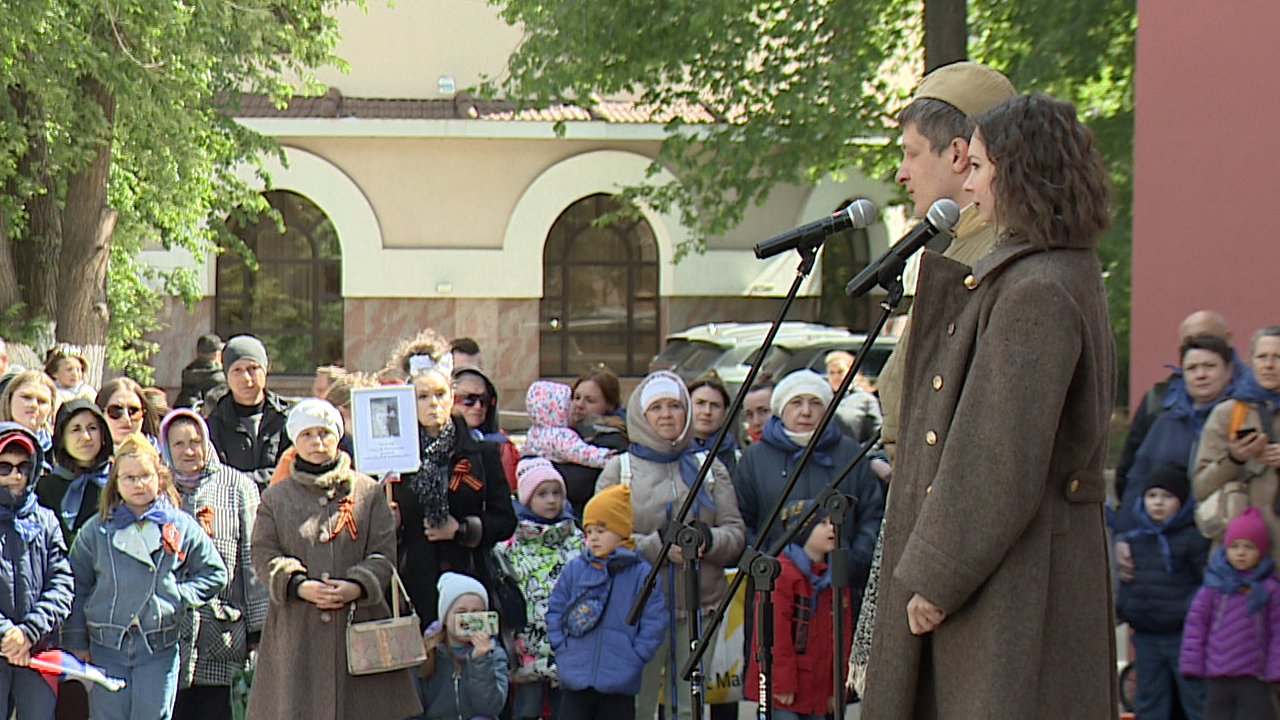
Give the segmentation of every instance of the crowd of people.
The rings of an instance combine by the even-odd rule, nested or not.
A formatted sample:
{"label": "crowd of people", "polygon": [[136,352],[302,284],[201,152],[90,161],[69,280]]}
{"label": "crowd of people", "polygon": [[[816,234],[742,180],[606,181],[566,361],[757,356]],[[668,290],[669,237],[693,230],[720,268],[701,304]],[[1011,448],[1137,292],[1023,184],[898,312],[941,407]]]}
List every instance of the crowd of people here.
{"label": "crowd of people", "polygon": [[[931,72],[899,115],[904,160],[899,175],[919,218],[944,197],[964,208],[945,254],[925,254],[908,325],[881,376],[836,396],[855,358],[841,351],[827,356],[827,375],[802,370],[747,387],[741,416],[729,417],[730,393],[714,374],[691,380],[660,370],[638,380],[624,403],[621,379],[600,365],[567,384],[540,379],[524,395],[530,429],[514,439],[501,428],[498,393],[476,341],[424,330],[401,341],[381,368],[318,367],[310,398],[284,398],[268,388],[269,353],[254,336],[201,337],[171,410],[165,393],[122,376],[89,388],[84,356],[71,345],[53,348],[43,369],[9,370],[0,382],[0,576],[11,590],[0,597],[0,693],[21,718],[230,719],[234,686],[252,677],[244,709],[248,718],[452,719],[693,717],[690,686],[680,674],[695,635],[727,593],[726,575],[750,545],[777,550],[781,571],[773,597],[776,663],[768,690],[746,678],[743,693],[785,720],[829,717],[860,693],[865,720],[990,716],[1113,717],[1118,706],[1113,627],[1129,622],[1137,650],[1139,718],[1170,718],[1175,703],[1190,720],[1268,717],[1280,666],[1280,582],[1275,575],[1280,492],[1280,327],[1259,329],[1242,361],[1217,313],[1197,312],[1182,327],[1179,368],[1139,406],[1115,480],[1116,505],[1102,509],[1116,363],[1095,244],[1110,220],[1105,166],[1072,105],[1040,94],[1018,95],[1003,74],[971,62]],[[366,476],[352,406],[364,388],[411,386],[416,470]],[[425,659],[417,668],[350,672],[347,633],[353,623],[401,616],[401,594],[419,621]],[[56,645],[128,682],[123,690],[60,691],[28,667],[32,655]],[[730,653],[755,673],[759,638],[749,632],[742,648],[715,640],[707,655]],[[700,546],[672,545],[671,521],[687,502]],[[652,566],[665,566],[634,624],[625,620]],[[816,501],[828,485],[851,499],[843,518]],[[847,655],[851,690],[835,684],[831,667]],[[835,639],[832,606],[845,607],[844,640]],[[735,705],[711,705],[711,718],[736,717]],[[404,428],[382,407],[385,436]],[[698,579],[697,601],[683,591],[685,575]]]}

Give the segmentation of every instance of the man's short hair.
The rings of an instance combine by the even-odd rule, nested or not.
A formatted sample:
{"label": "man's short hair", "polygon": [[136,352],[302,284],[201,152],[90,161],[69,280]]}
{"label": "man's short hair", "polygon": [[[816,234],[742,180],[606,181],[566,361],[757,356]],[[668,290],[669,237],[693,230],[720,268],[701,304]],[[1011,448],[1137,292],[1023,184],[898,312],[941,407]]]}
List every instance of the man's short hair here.
{"label": "man's short hair", "polygon": [[469,355],[477,355],[481,353],[481,349],[476,341],[468,336],[451,340],[452,351],[458,353]]}
{"label": "man's short hair", "polygon": [[944,101],[926,97],[915,99],[900,111],[897,118],[900,127],[904,129],[913,125],[916,131],[929,141],[930,149],[935,155],[944,151],[954,139],[961,138],[967,140],[972,136],[975,126],[973,121],[958,109]]}
{"label": "man's short hair", "polygon": [[206,357],[211,357],[217,352],[223,348],[223,342],[219,335],[210,333],[200,336],[196,345],[196,350],[199,355]]}

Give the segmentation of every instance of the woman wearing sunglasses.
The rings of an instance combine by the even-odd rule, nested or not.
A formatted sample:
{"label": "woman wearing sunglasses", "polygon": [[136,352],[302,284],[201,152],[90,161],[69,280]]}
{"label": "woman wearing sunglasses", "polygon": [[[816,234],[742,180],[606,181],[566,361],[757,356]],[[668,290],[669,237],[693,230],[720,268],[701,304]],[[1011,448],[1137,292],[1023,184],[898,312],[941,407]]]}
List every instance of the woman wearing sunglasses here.
{"label": "woman wearing sunglasses", "polygon": [[157,421],[147,410],[147,406],[143,399],[143,388],[133,379],[126,377],[119,377],[105,382],[97,395],[96,402],[106,416],[108,428],[113,442],[118,445],[131,435],[141,433],[156,445],[157,429]]}
{"label": "woman wearing sunglasses", "polygon": [[500,427],[497,390],[494,383],[476,366],[461,366],[454,370],[452,383],[455,407],[466,423],[469,433],[474,440],[491,442],[497,446],[508,482],[514,493],[516,480],[516,469],[521,455],[507,435]]}

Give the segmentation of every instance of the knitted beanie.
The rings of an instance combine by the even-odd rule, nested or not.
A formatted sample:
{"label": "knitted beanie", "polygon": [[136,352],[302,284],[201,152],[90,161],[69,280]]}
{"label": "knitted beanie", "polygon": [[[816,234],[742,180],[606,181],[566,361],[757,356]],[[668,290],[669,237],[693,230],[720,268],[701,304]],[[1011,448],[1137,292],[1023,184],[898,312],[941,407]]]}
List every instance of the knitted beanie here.
{"label": "knitted beanie", "polygon": [[633,530],[633,519],[630,489],[625,485],[617,484],[608,487],[594,495],[586,504],[583,516],[583,527],[599,524],[626,540],[630,538]]}
{"label": "knitted beanie", "polygon": [[222,362],[224,372],[229,372],[234,363],[241,359],[250,359],[255,361],[266,371],[269,367],[268,356],[264,344],[257,338],[250,335],[239,335],[230,339],[223,347]]}
{"label": "knitted beanie", "polygon": [[770,408],[775,416],[781,417],[783,408],[794,398],[803,395],[812,395],[818,398],[825,408],[833,401],[834,395],[826,376],[807,369],[802,369],[791,373],[778,383],[773,392],[770,401]]}
{"label": "knitted beanie", "polygon": [[666,375],[655,375],[645,381],[640,397],[642,411],[646,411],[655,402],[662,399],[669,399],[684,403],[684,395],[678,381],[673,377]]}
{"label": "knitted beanie", "polygon": [[344,425],[342,417],[338,410],[329,402],[316,398],[306,398],[293,406],[288,415],[286,427],[290,441],[296,442],[299,434],[308,428],[320,426],[328,428],[335,436],[341,438],[344,431]]}
{"label": "knitted beanie", "polygon": [[1163,489],[1176,496],[1181,504],[1185,505],[1190,492],[1190,483],[1186,467],[1173,462],[1167,462],[1152,470],[1146,477],[1143,487],[1143,492],[1156,488]]}
{"label": "knitted beanie", "polygon": [[[814,500],[797,500],[785,507],[780,515],[784,528],[789,532],[795,527],[814,504]],[[829,515],[825,508],[819,508],[813,514],[795,534],[791,536],[791,542],[803,546],[807,541],[814,528]]]}
{"label": "knitted beanie", "polygon": [[521,504],[527,507],[538,486],[545,482],[556,482],[560,487],[562,495],[567,494],[566,488],[563,478],[551,461],[540,457],[521,458],[517,466],[517,496]]}
{"label": "knitted beanie", "polygon": [[472,594],[479,596],[482,600],[487,611],[488,607],[488,592],[480,581],[470,576],[452,572],[444,572],[437,581],[438,598],[437,607],[439,620],[443,621],[452,605],[463,595]]}
{"label": "knitted beanie", "polygon": [[1227,548],[1237,539],[1246,539],[1252,542],[1264,558],[1269,554],[1270,544],[1268,530],[1262,515],[1257,507],[1250,506],[1228,524],[1223,543]]}

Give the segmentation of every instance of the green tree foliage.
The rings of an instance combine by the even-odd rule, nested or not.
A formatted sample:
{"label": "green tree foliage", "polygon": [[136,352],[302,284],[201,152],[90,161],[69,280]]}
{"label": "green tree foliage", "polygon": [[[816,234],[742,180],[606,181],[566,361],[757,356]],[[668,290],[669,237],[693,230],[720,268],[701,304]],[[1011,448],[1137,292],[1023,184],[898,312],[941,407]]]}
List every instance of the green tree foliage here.
{"label": "green tree foliage", "polygon": [[[674,114],[654,169],[666,166],[679,180],[665,186],[627,188],[625,198],[678,212],[695,237],[693,249],[739,223],[749,205],[763,203],[779,183],[808,183],[855,168],[890,182],[897,159],[893,115],[923,68],[924,9],[922,0],[610,0],[592,3],[579,0],[492,0],[507,21],[525,28],[524,41],[510,59],[507,75],[487,82],[481,89],[542,107],[564,102],[588,105],[597,97],[626,97],[668,109],[696,103],[710,110],[720,123],[695,126]],[[1102,245],[1123,371],[1127,364],[1135,0],[985,0],[968,4],[969,56],[1004,70],[1022,91],[1040,90],[1075,101],[1096,133],[1117,185],[1116,225]]]}
{"label": "green tree foliage", "polygon": [[0,309],[8,309],[6,328],[42,345],[56,339],[105,348],[106,363],[147,379],[145,332],[155,328],[159,299],[149,282],[193,302],[199,295],[192,272],[163,273],[139,266],[133,258],[144,245],[185,248],[198,257],[212,251],[244,249],[226,230],[225,218],[266,211],[266,205],[240,171],[279,149],[274,142],[235,123],[226,112],[240,93],[262,93],[281,103],[297,90],[314,88],[312,68],[341,62],[331,53],[338,37],[332,10],[340,0],[3,0],[5,26],[0,33],[0,179]]}

